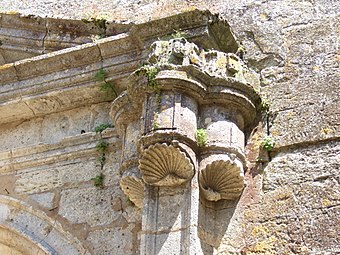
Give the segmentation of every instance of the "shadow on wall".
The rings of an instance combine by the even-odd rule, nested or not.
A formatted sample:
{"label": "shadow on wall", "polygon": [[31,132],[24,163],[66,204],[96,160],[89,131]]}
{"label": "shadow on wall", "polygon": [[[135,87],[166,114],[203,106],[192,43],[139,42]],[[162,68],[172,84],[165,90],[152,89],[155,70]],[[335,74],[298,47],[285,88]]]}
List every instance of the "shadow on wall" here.
{"label": "shadow on wall", "polygon": [[230,221],[234,214],[238,201],[221,200],[216,202],[206,201],[201,195],[198,216],[198,235],[201,241],[201,248],[205,255],[212,255],[215,248],[219,247],[223,237],[227,231]]}

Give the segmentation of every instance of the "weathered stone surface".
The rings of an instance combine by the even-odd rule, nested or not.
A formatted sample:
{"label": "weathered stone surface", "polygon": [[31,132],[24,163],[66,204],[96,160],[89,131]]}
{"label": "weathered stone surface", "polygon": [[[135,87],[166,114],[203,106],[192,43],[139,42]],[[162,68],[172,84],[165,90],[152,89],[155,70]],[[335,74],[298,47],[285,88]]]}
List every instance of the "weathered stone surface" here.
{"label": "weathered stone surface", "polygon": [[[86,223],[93,226],[109,225],[120,216],[121,212],[119,211],[115,211],[112,207],[112,201],[119,194],[113,189],[99,189],[95,187],[91,187],[83,189],[73,189],[63,190],[61,193],[61,199],[60,203],[59,214],[67,219],[71,222],[75,224],[82,223]],[[85,216],[83,212],[87,212]]]}
{"label": "weathered stone surface", "polygon": [[261,72],[262,85],[266,86],[261,91],[268,98],[274,119],[270,129],[277,141],[277,147],[303,143],[307,141],[317,141],[339,137],[339,115],[334,107],[338,101],[338,97],[335,91],[339,90],[339,84],[335,74],[338,67],[337,52],[337,37],[336,32],[339,18],[336,11],[339,7],[339,3],[335,1],[298,2],[294,1],[272,1],[253,4],[255,1],[236,1],[227,5],[224,12],[232,26],[236,35],[240,39],[247,50],[245,57],[250,65]]}
{"label": "weathered stone surface", "polygon": [[[71,235],[63,229],[62,225],[55,219],[50,218],[43,212],[15,199],[1,195],[0,198],[0,223],[1,221],[0,233],[2,242],[6,245],[12,246],[24,254],[57,254],[61,253],[66,254],[83,254],[85,251],[78,239]],[[16,236],[18,240],[13,240]]]}
{"label": "weathered stone surface", "polygon": [[340,166],[339,148],[339,142],[332,142],[328,144],[316,145],[281,153],[264,169],[262,202],[248,207],[244,213],[245,221],[251,223],[245,228],[245,245],[242,249],[252,254],[257,252],[282,254],[289,249],[292,254],[337,254],[340,250],[338,241],[339,223],[339,201],[340,197],[339,188],[339,177],[338,170]]}
{"label": "weathered stone surface", "polygon": [[[51,144],[52,143],[56,143],[67,137],[79,135],[83,133],[94,132],[95,127],[103,123],[111,123],[108,115],[110,103],[102,103],[100,104],[95,104],[91,106],[79,108],[59,113],[48,115],[41,118],[36,118],[29,120],[0,126],[0,139],[3,141],[0,145],[0,151],[22,147],[24,147],[41,143]],[[46,101],[45,105],[48,109],[50,102]],[[12,137],[12,139],[5,139],[5,137]]]}
{"label": "weathered stone surface", "polygon": [[35,255],[33,254],[40,255],[44,255],[49,254],[36,245],[17,233],[6,228],[0,227],[0,239],[1,237],[0,250],[1,254],[22,255],[26,254],[29,255]]}
{"label": "weathered stone surface", "polygon": [[15,190],[19,193],[26,193],[30,194],[49,191],[66,185],[71,186],[76,186],[79,182],[90,181],[98,172],[98,168],[97,163],[95,158],[92,158],[92,160],[85,163],[78,160],[74,161],[75,162],[69,161],[64,165],[56,166],[44,167],[33,170],[26,170],[18,172],[17,177],[16,186]]}
{"label": "weathered stone surface", "polygon": [[[261,81],[261,92],[269,101],[271,113],[267,123],[268,131],[276,140],[276,147],[269,157],[270,162],[262,173],[259,169],[264,162],[249,164],[245,174],[246,187],[234,211],[230,210],[227,218],[218,217],[207,233],[206,238],[214,247],[201,243],[208,254],[339,254],[339,212],[338,143],[339,133],[338,92],[338,78],[337,33],[339,21],[339,2],[323,0],[307,1],[261,1],[251,0],[229,1],[159,1],[155,2],[135,1],[102,1],[95,4],[85,1],[67,2],[37,0],[33,1],[16,1],[2,0],[0,11],[19,10],[28,13],[61,17],[91,17],[126,20],[139,23],[196,6],[205,7],[218,12],[228,20],[238,40],[243,45],[238,52],[248,64],[257,71]],[[102,67],[109,67],[110,80],[117,78],[118,92],[126,89],[126,81],[120,77],[128,74],[138,66],[134,58],[145,58],[146,54],[138,52],[144,45],[138,38],[143,34],[147,37],[153,33],[160,37],[180,28],[186,18],[182,15],[180,19],[142,24],[129,31],[137,37],[119,35],[113,40],[107,38],[95,45],[108,57],[86,66],[74,62],[79,67],[49,74],[38,73],[49,70],[43,66],[36,68],[38,77],[18,82],[18,77],[30,75],[28,62],[21,75],[17,73],[14,66],[0,66],[0,113],[0,138],[1,144],[0,163],[1,183],[8,180],[12,182],[28,169],[28,165],[50,164],[51,157],[41,159],[36,147],[27,147],[26,152],[15,148],[35,145],[40,142],[40,132],[41,120],[32,118],[39,116],[45,120],[44,128],[51,128],[51,134],[56,133],[58,138],[52,137],[44,130],[46,139],[56,143],[67,135],[76,136],[80,126],[96,123],[95,117],[89,121],[87,116],[84,120],[79,111],[73,111],[71,117],[67,116],[71,128],[67,131],[60,130],[58,125],[50,124],[46,114],[56,113],[73,107],[111,100],[99,97],[98,87],[91,84],[94,74]],[[120,241],[107,234],[108,229],[116,227],[98,226],[89,233],[85,223],[73,224],[64,219],[69,229],[77,229],[89,248],[88,253],[110,254],[115,252]],[[78,205],[75,196],[89,186],[90,173],[84,169],[85,178],[79,177],[84,173],[77,171],[79,178],[69,176],[65,184],[73,189],[63,189],[63,203],[75,201],[76,209],[87,208],[83,202]],[[118,186],[119,175],[113,171],[119,168],[120,152],[113,152],[104,168],[106,185]],[[162,233],[154,250],[167,254],[173,250],[180,254],[180,234],[174,237]],[[123,216],[130,222],[139,223],[138,214],[122,200]],[[50,67],[68,68],[59,55],[50,54],[51,60],[59,60]],[[121,207],[120,201],[121,191],[115,190],[114,211],[119,211]],[[50,39],[59,38],[61,43],[73,38],[68,34],[57,34],[46,37]],[[97,205],[90,199],[93,210],[88,210],[97,217],[97,211],[102,211],[102,205]],[[43,185],[50,185],[61,177],[46,176],[48,181],[42,181]],[[5,63],[9,58],[0,46],[0,63]],[[53,165],[59,160],[64,161],[71,156],[66,153],[54,158]],[[99,105],[91,116],[100,116],[101,109]],[[42,170],[46,175],[46,168],[33,167],[30,172]],[[146,39],[145,45],[150,45],[154,41],[151,37]],[[90,162],[89,168],[93,168],[95,149]],[[135,233],[132,239],[135,246],[139,244]],[[223,39],[221,33],[214,33],[214,38]],[[197,26],[195,31],[201,29],[206,33],[208,29]],[[11,121],[21,121],[10,125],[2,124]],[[14,196],[16,191],[4,187]],[[174,247],[167,240],[176,240]],[[112,215],[112,211],[103,205],[104,209]],[[138,249],[133,248],[132,254],[138,254]],[[105,201],[110,201],[104,190]],[[77,221],[76,217],[71,214],[70,219]],[[123,64],[126,59],[134,62]],[[137,49],[131,49],[130,45],[136,45]],[[58,203],[58,191],[54,200]],[[4,216],[8,210],[0,210]],[[250,162],[257,161],[255,155]],[[23,119],[31,120],[20,124]],[[19,169],[18,176],[12,176]],[[66,199],[65,192],[71,192]],[[68,140],[70,145],[76,140]],[[224,133],[222,139],[229,137]],[[47,94],[51,90],[56,90],[51,94]],[[61,188],[57,182],[57,191]],[[36,154],[31,156],[29,150]],[[196,18],[188,15],[188,19]],[[12,148],[15,156],[11,156]]]}
{"label": "weathered stone surface", "polygon": [[35,201],[40,205],[47,208],[48,209],[52,209],[53,207],[53,199],[55,194],[53,193],[47,192],[49,193],[35,194],[30,196],[30,200],[31,199]]}
{"label": "weathered stone surface", "polygon": [[132,255],[137,254],[135,249],[134,236],[134,226],[135,225],[131,224],[127,227],[119,227],[113,228],[106,230],[97,230],[90,233],[87,239],[92,245],[94,250],[95,254],[109,255],[114,254],[123,254]]}

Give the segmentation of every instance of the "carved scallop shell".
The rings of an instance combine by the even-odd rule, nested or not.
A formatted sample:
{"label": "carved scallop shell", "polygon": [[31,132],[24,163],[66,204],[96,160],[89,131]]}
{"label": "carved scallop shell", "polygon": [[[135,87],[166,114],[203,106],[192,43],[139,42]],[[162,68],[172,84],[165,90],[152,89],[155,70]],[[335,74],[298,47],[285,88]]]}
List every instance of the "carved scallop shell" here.
{"label": "carved scallop shell", "polygon": [[147,183],[151,185],[158,186],[172,186],[179,185],[190,180],[194,174],[194,168],[189,159],[184,152],[182,152],[177,148],[176,148],[171,145],[163,144],[156,144],[148,147],[143,153],[139,162],[139,167],[143,175],[143,180]]}
{"label": "carved scallop shell", "polygon": [[142,180],[133,176],[126,176],[121,179],[120,184],[121,187],[123,191],[128,197],[138,208],[142,208],[143,207],[144,189],[144,184]]}
{"label": "carved scallop shell", "polygon": [[201,191],[206,199],[210,201],[217,201],[222,199],[229,200],[234,200],[238,198],[242,192],[244,186],[244,182],[243,169],[239,166],[229,161],[217,160],[208,165],[200,172],[199,179],[199,183]]}

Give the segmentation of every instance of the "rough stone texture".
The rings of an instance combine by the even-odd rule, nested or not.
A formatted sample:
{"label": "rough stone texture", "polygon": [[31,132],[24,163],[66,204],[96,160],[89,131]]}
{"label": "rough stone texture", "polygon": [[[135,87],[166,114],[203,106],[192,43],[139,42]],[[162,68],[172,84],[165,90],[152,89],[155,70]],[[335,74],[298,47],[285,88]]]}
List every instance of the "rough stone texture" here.
{"label": "rough stone texture", "polygon": [[[61,208],[59,211],[60,215],[64,217],[74,224],[82,223],[86,223],[92,226],[104,225],[108,225],[118,218],[120,216],[120,212],[115,211],[112,207],[113,199],[118,196],[111,190],[98,190],[94,187],[95,188],[91,188],[81,189],[74,189],[66,190],[61,193],[61,199],[60,204]],[[85,215],[84,212],[88,212]]]}
{"label": "rough stone texture", "polygon": [[244,245],[242,250],[251,254],[263,253],[292,254],[338,254],[340,250],[338,235],[340,228],[339,214],[340,185],[338,172],[340,165],[340,145],[338,141],[327,144],[322,144],[280,153],[268,165],[264,170],[263,183],[263,194],[261,198],[261,203],[254,204],[245,208],[244,219],[247,224],[244,230]]}
{"label": "rough stone texture", "polygon": [[130,224],[129,226],[119,227],[115,227],[109,230],[100,230],[94,231],[89,234],[88,241],[92,243],[95,254],[110,255],[114,252],[117,254],[136,254],[134,243],[134,224]]}
{"label": "rough stone texture", "polygon": [[[110,123],[108,116],[109,106],[108,102],[71,110],[60,113],[53,114],[40,118],[36,118],[22,122],[9,124],[0,126],[0,138],[2,142],[0,145],[1,151],[21,147],[42,143],[47,143],[45,144],[60,142],[63,138],[73,136],[79,135],[83,132],[90,132],[94,131],[95,127],[103,123]],[[12,137],[12,139],[6,139],[6,137]]]}
{"label": "rough stone texture", "polygon": [[229,3],[223,13],[231,24],[238,39],[242,41],[247,51],[246,58],[249,64],[261,73],[263,89],[263,94],[268,98],[273,115],[270,131],[277,141],[277,146],[284,146],[339,137],[339,113],[334,107],[339,101],[336,91],[340,90],[336,72],[339,67],[337,56],[338,40],[336,32],[339,28],[339,15],[337,11],[340,7],[338,1],[270,1],[262,3],[254,1],[237,1],[233,4]]}
{"label": "rough stone texture", "polygon": [[[83,18],[91,17],[139,23],[196,7],[209,9],[218,12],[227,19],[235,34],[246,50],[243,56],[246,63],[256,71],[261,79],[261,95],[268,99],[271,113],[265,126],[276,141],[276,146],[268,158],[272,161],[263,168],[263,163],[254,164],[263,131],[261,124],[248,141],[247,154],[248,168],[245,174],[246,187],[237,205],[225,214],[219,215],[213,223],[224,222],[209,228],[214,234],[206,238],[214,238],[213,246],[202,244],[206,254],[308,254],[331,255],[340,253],[339,236],[339,143],[332,140],[338,140],[340,135],[338,64],[339,1],[331,0],[297,1],[293,0],[263,1],[254,0],[216,1],[96,1],[36,1],[1,0],[0,11],[16,11],[50,17]],[[17,69],[15,65],[2,66],[0,95],[4,103],[10,97],[14,101],[1,105],[0,122],[5,124],[8,119],[21,121],[0,126],[0,193],[25,200],[25,192],[43,197],[39,185],[52,188],[54,192],[53,206],[60,206],[60,201],[74,203],[74,209],[67,203],[60,208],[42,209],[57,220],[64,229],[86,246],[87,254],[139,254],[138,248],[141,217],[140,212],[127,202],[118,187],[119,174],[111,174],[119,168],[120,150],[113,151],[104,169],[105,175],[105,190],[94,190],[90,179],[99,173],[100,166],[95,164],[95,139],[90,143],[85,136],[78,137],[82,129],[88,132],[98,124],[108,120],[107,106],[94,105],[90,108],[68,110],[65,106],[77,107],[110,100],[100,98],[96,89],[79,89],[75,94],[65,93],[59,98],[64,98],[63,105],[51,94],[39,100],[22,96],[32,96],[32,84],[41,84],[40,79],[58,89],[61,83],[56,78],[64,77],[70,85],[69,80],[74,80],[80,69],[88,73],[88,78],[77,77],[79,83],[86,82],[89,88],[94,74],[100,67],[100,57],[97,50],[87,50],[89,59],[97,59],[84,69],[76,67],[66,73],[59,70],[56,75],[46,75],[42,78],[35,78],[27,82],[18,81],[17,70],[21,79],[31,75],[31,70],[38,76],[47,70],[43,57],[38,67],[25,61]],[[72,145],[78,139],[85,139],[92,152],[79,157],[89,164],[75,169],[77,175],[59,175],[66,167],[46,164],[71,157],[70,162],[74,162],[75,153],[58,155],[61,150],[57,150],[53,160],[47,155],[37,153],[39,143],[51,143],[52,147],[63,140],[66,135],[78,138],[67,142]],[[78,221],[81,213],[91,222],[94,218],[85,214],[81,208],[91,210],[97,217],[103,208],[110,213],[101,220],[107,225],[91,229],[86,222],[72,224],[67,219]],[[21,205],[11,210],[0,201],[0,225],[7,219],[13,218],[10,213],[23,210]],[[51,68],[68,68],[58,53]],[[93,200],[100,194],[104,194],[105,200],[113,203],[112,208]],[[111,55],[110,49],[114,42],[109,44],[101,43],[102,55]],[[113,57],[105,60],[105,66],[118,62],[123,57]],[[55,239],[55,249],[60,249],[62,242],[51,234],[50,244]],[[90,203],[75,199],[81,190]],[[7,63],[6,56],[0,48],[0,63]],[[157,251],[168,251],[168,246],[158,246]],[[129,49],[127,40],[121,39],[120,44]],[[125,67],[117,68],[111,73],[120,74]],[[74,61],[77,54],[71,53],[68,59]],[[64,218],[59,212],[71,212]],[[31,239],[24,243],[28,246],[33,243]],[[65,244],[71,254],[74,250]],[[59,128],[64,124],[71,129]],[[179,236],[173,235],[174,240],[179,240]],[[35,152],[36,156],[31,156],[29,151]],[[0,233],[11,233],[1,229]],[[31,179],[36,187],[30,186]],[[17,148],[25,147],[26,152]],[[131,65],[128,69],[132,70],[135,66]],[[156,30],[158,26],[149,26]],[[9,97],[6,91],[12,91]],[[116,194],[111,200],[110,194]],[[121,238],[124,232],[127,238]],[[80,46],[79,53],[83,56]],[[119,88],[125,87],[118,83]]]}
{"label": "rough stone texture", "polygon": [[53,202],[54,194],[49,192],[48,193],[36,194],[30,196],[31,199],[35,201],[40,205],[47,208],[48,209],[52,209],[53,207]]}

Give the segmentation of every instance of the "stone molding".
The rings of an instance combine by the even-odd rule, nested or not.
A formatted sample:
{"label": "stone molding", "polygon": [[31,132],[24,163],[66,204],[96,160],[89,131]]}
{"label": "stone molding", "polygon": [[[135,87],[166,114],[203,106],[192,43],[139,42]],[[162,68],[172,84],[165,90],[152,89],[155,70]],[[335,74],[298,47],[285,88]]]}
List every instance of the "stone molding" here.
{"label": "stone molding", "polygon": [[82,44],[93,42],[93,38],[97,37],[100,35],[112,36],[121,33],[127,32],[130,28],[132,24],[128,24],[112,22],[105,25],[105,28],[101,27],[96,24],[96,20],[70,20],[38,17],[33,15],[22,15],[18,13],[0,13],[0,36],[2,55],[7,64],[18,60],[75,46]]}
{"label": "stone molding", "polygon": [[[224,31],[225,36],[232,37],[229,26],[223,21],[218,20],[217,16],[207,11],[194,10],[188,12],[141,24],[129,25],[111,23],[107,24],[107,33],[110,37],[104,38],[92,43],[88,43],[33,57],[0,66],[0,113],[1,117],[0,124],[33,118],[93,103],[112,101],[113,97],[108,97],[98,91],[98,82],[94,82],[94,75],[103,68],[109,76],[105,80],[114,83],[117,94],[121,94],[126,88],[129,76],[147,57],[150,44],[158,38],[171,35],[176,29],[184,32],[198,44],[206,48],[214,48],[222,50],[236,52],[237,44],[234,39],[223,44],[217,40],[221,37],[217,31]],[[80,21],[51,20],[33,17],[22,17],[17,14],[1,14],[0,26],[3,32],[18,23],[24,23],[24,32],[30,33],[36,29],[46,34],[45,22],[51,25],[50,31],[61,29],[66,31],[87,26]],[[96,33],[90,29],[88,33]],[[208,36],[209,32],[215,36]],[[11,110],[15,108],[16,114]],[[1,48],[6,47],[6,42]]]}
{"label": "stone molding", "polygon": [[[88,133],[63,139],[63,140],[55,144],[44,144],[22,148],[18,148],[0,152],[0,173],[7,173],[34,167],[36,167],[72,159],[96,156],[98,153],[96,149],[96,145],[98,142],[98,138],[95,133]],[[108,140],[112,146],[120,146],[120,141],[115,131],[112,129],[103,132],[102,136]]]}

